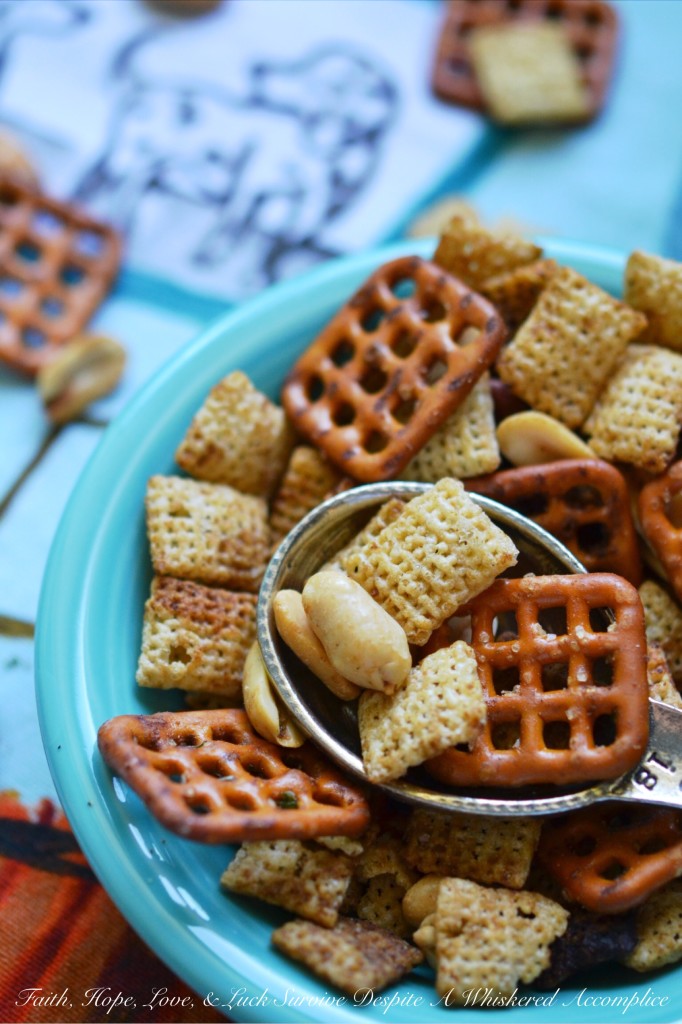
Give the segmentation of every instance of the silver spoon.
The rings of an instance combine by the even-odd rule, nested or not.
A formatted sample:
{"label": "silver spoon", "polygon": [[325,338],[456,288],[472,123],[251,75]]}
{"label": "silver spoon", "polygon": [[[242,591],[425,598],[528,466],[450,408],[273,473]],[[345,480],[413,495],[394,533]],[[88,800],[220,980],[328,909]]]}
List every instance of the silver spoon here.
{"label": "silver spoon", "polygon": [[[333,497],[308,514],[283,541],[269,564],[260,591],[257,618],[258,638],[267,670],[282,700],[305,733],[348,773],[365,779],[354,703],[340,701],[297,659],[277,635],[272,605],[273,597],[281,589],[302,590],[305,581],[329,560],[362,528],[378,507],[393,496],[408,500],[428,490],[433,485],[397,481],[361,486]],[[647,752],[637,767],[622,777],[580,789],[561,790],[551,786],[520,789],[447,789],[417,770],[409,773],[404,779],[378,787],[404,801],[436,809],[446,809],[486,815],[525,816],[573,810],[598,801],[623,800],[682,807],[682,711],[650,699],[650,734]],[[586,569],[565,546],[532,521],[493,500],[474,494],[470,495],[512,539],[521,553],[512,575],[584,573]]]}

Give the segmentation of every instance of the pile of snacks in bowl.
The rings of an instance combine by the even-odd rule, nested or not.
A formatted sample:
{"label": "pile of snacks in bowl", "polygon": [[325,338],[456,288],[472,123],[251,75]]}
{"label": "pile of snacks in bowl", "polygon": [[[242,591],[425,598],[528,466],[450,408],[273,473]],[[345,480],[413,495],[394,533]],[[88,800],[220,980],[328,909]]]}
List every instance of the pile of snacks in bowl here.
{"label": "pile of snacks in bowl", "polygon": [[[644,972],[682,958],[682,812],[662,807],[606,804],[540,819],[429,811],[390,800],[381,786],[423,771],[443,789],[579,786],[616,778],[636,767],[647,748],[650,697],[682,709],[682,472],[678,449],[682,409],[682,265],[638,252],[630,255],[621,302],[523,239],[489,231],[465,208],[453,216],[430,261],[407,256],[376,269],[291,367],[278,407],[237,370],[215,384],[176,451],[177,475],[151,477],[145,503],[154,579],[145,611],[137,680],[142,687],[185,690],[187,710],[113,718],[99,729],[101,755],[165,826],[192,840],[241,844],[221,879],[224,889],[264,900],[296,915],[273,932],[274,946],[345,992],[386,987],[425,959],[434,968],[437,993],[455,1006],[478,988],[509,997],[520,983],[551,989],[583,967],[616,960]],[[271,684],[256,639],[257,592],[270,557],[290,530],[329,496],[379,479],[420,481],[434,486],[410,500],[389,499],[355,537],[299,589],[279,590],[272,611],[281,640],[340,704],[355,709],[367,782],[345,777],[304,735]],[[487,495],[533,519],[565,544],[589,571],[572,575],[510,575],[519,552],[471,495]]]}

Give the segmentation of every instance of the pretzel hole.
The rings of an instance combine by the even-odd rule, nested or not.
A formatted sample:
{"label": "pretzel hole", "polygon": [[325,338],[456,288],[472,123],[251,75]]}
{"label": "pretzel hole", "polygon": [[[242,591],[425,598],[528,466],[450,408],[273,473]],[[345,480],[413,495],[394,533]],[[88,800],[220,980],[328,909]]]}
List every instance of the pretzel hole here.
{"label": "pretzel hole", "polygon": [[0,295],[8,299],[15,299],[23,290],[24,286],[22,282],[14,278],[2,278],[0,281]]}
{"label": "pretzel hole", "polygon": [[41,301],[41,311],[49,317],[57,317],[64,311],[64,303],[60,300],[53,296],[49,296]]}
{"label": "pretzel hole", "polygon": [[595,607],[589,609],[589,620],[590,626],[593,632],[607,632],[612,621],[611,609],[604,607]]}
{"label": "pretzel hole", "polygon": [[537,493],[514,501],[514,508],[521,514],[531,519],[541,515],[547,512],[549,505],[549,501],[548,496],[541,493]]}
{"label": "pretzel hole", "polygon": [[521,10],[523,5],[521,0],[507,0],[506,4],[507,8],[511,13],[515,13]]}
{"label": "pretzel hole", "polygon": [[373,431],[368,437],[364,446],[366,451],[371,454],[375,454],[384,450],[388,444],[388,438],[378,431]]}
{"label": "pretzel hole", "polygon": [[587,857],[594,853],[597,847],[597,841],[595,837],[590,835],[583,835],[573,842],[569,842],[568,848],[570,853],[579,857]]}
{"label": "pretzel hole", "polygon": [[603,657],[594,660],[592,666],[593,684],[602,687],[608,687],[613,684],[614,676],[614,668],[612,659],[609,657]]}
{"label": "pretzel hole", "polygon": [[272,769],[272,765],[264,759],[256,758],[252,757],[241,759],[241,764],[245,771],[257,778],[268,779],[272,778],[275,774]]}
{"label": "pretzel hole", "polygon": [[461,58],[450,58],[447,62],[448,69],[452,74],[459,75],[468,75],[470,71],[470,66],[468,62]]}
{"label": "pretzel hole", "polygon": [[185,645],[179,644],[171,645],[168,656],[169,663],[173,663],[188,664],[191,660],[191,655]]}
{"label": "pretzel hole", "polygon": [[75,286],[81,282],[85,276],[84,270],[73,264],[67,264],[60,273],[60,279],[64,285],[71,287]]}
{"label": "pretzel hole", "polygon": [[370,394],[375,394],[383,390],[387,383],[388,377],[384,371],[377,367],[372,366],[368,368],[358,382],[364,391]]}
{"label": "pretzel hole", "polygon": [[28,240],[23,240],[15,246],[15,252],[18,257],[25,262],[32,263],[36,263],[41,259],[42,251],[36,244]]}
{"label": "pretzel hole", "polygon": [[455,31],[460,37],[465,38],[470,34],[473,27],[470,22],[464,21],[459,25],[455,27]]}
{"label": "pretzel hole", "polygon": [[9,207],[15,206],[19,200],[18,194],[8,185],[0,186],[0,204]]}
{"label": "pretzel hole", "polygon": [[541,665],[541,683],[544,692],[551,692],[568,688],[568,664],[565,662],[554,662]]}
{"label": "pretzel hole", "polygon": [[415,349],[419,338],[406,331],[401,331],[397,336],[392,346],[394,354],[400,358],[407,358]]}
{"label": "pretzel hole", "polygon": [[32,327],[26,327],[22,332],[22,342],[25,347],[34,349],[42,347],[46,342],[46,337],[44,333],[37,329]]}
{"label": "pretzel hole", "polygon": [[386,317],[386,311],[379,307],[376,307],[369,310],[363,317],[361,321],[361,329],[367,333],[372,333],[377,330],[380,325]]}
{"label": "pretzel hole", "polygon": [[401,400],[397,407],[393,410],[392,415],[399,423],[404,424],[408,423],[412,419],[419,401],[415,398]]}
{"label": "pretzel hole", "polygon": [[665,513],[670,523],[674,528],[678,529],[682,528],[682,490],[671,495],[665,506]]}
{"label": "pretzel hole", "polygon": [[186,731],[177,735],[176,742],[178,746],[199,747],[205,740],[199,735],[190,731]]}
{"label": "pretzel hole", "polygon": [[638,854],[645,856],[651,856],[662,852],[668,848],[668,844],[660,837],[653,836],[648,839],[638,847]]}
{"label": "pretzel hole", "polygon": [[497,642],[508,642],[518,638],[518,626],[516,614],[512,609],[502,612],[493,619],[492,627],[493,633],[493,639]]}
{"label": "pretzel hole", "polygon": [[335,366],[340,367],[351,361],[355,353],[355,347],[349,340],[342,340],[334,349],[331,354],[331,360]]}
{"label": "pretzel hole", "polygon": [[611,533],[605,523],[595,522],[581,525],[576,531],[576,539],[578,544],[583,551],[593,555],[603,555],[608,549],[611,537]]}
{"label": "pretzel hole", "polygon": [[598,488],[591,485],[583,484],[571,488],[564,494],[564,502],[569,506],[573,508],[580,509],[596,507],[601,507],[605,504],[602,495]]}
{"label": "pretzel hole", "polygon": [[613,859],[600,870],[599,873],[600,877],[609,881],[614,881],[623,875],[627,869],[626,865],[617,859]]}
{"label": "pretzel hole", "polygon": [[172,782],[176,784],[181,784],[185,782],[185,777],[183,773],[174,772],[167,775],[168,779]]}
{"label": "pretzel hole", "polygon": [[204,797],[190,797],[186,799],[186,803],[189,809],[194,813],[200,815],[205,815],[210,813],[211,807]]}
{"label": "pretzel hole", "polygon": [[99,256],[102,252],[104,248],[104,240],[101,235],[93,231],[82,231],[77,237],[75,247],[78,252],[83,255],[91,258]]}
{"label": "pretzel hole", "polygon": [[578,58],[581,62],[586,63],[592,56],[594,51],[592,47],[586,44],[575,46],[575,51]]}
{"label": "pretzel hole", "polygon": [[551,20],[562,20],[564,16],[564,11],[561,5],[557,4],[550,4],[547,8],[545,14],[546,17]]}
{"label": "pretzel hole", "polygon": [[53,235],[60,231],[64,226],[64,221],[49,211],[45,210],[38,210],[32,218],[31,226],[38,234],[45,235]]}
{"label": "pretzel hole", "polygon": [[598,716],[593,725],[593,738],[596,746],[604,747],[612,745],[615,742],[617,734],[617,723],[616,712]]}
{"label": "pretzel hole", "polygon": [[492,673],[492,681],[494,692],[498,695],[513,691],[520,684],[519,671],[518,666],[510,666],[506,668],[493,668]]}
{"label": "pretzel hole", "polygon": [[592,28],[599,26],[602,22],[602,16],[601,11],[597,8],[590,8],[583,16],[584,23],[588,26]]}
{"label": "pretzel hole", "polygon": [[242,745],[251,742],[251,737],[237,726],[229,723],[211,726],[211,738],[215,741],[221,741],[230,743],[236,745]]}
{"label": "pretzel hole", "polygon": [[332,417],[333,421],[337,426],[342,427],[350,425],[354,421],[356,414],[356,410],[349,402],[343,402],[335,409]]}
{"label": "pretzel hole", "polygon": [[497,750],[505,750],[520,746],[520,720],[515,721],[505,721],[493,723],[490,730],[490,737],[492,746]]}
{"label": "pretzel hole", "polygon": [[434,323],[443,320],[447,314],[447,308],[437,297],[427,294],[422,297],[420,302],[421,308],[420,316],[426,323]]}
{"label": "pretzel hole", "polygon": [[308,400],[312,403],[316,402],[323,396],[325,389],[324,383],[321,377],[315,375],[310,378],[307,384],[306,393]]}
{"label": "pretzel hole", "polygon": [[250,812],[258,809],[258,801],[254,796],[246,792],[236,790],[225,795],[226,800],[233,809]]}
{"label": "pretzel hole", "polygon": [[396,298],[403,299],[412,297],[416,291],[416,285],[414,279],[405,277],[397,279],[390,287],[393,294]]}
{"label": "pretzel hole", "polygon": [[447,372],[447,363],[440,358],[436,358],[427,366],[423,372],[423,378],[426,384],[433,385],[439,381]]}
{"label": "pretzel hole", "polygon": [[546,749],[566,750],[570,748],[570,740],[571,734],[570,723],[566,721],[552,721],[543,723],[543,741]]}
{"label": "pretzel hole", "polygon": [[543,631],[548,634],[558,635],[566,635],[567,631],[567,623],[566,610],[564,606],[558,606],[539,609],[538,614],[538,622]]}

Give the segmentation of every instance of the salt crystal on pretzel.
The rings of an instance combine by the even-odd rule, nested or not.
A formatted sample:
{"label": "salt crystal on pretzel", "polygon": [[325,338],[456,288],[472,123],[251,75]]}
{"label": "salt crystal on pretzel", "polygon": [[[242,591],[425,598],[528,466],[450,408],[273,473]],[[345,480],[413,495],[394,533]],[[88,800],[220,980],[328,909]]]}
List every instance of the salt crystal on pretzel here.
{"label": "salt crystal on pretzel", "polygon": [[147,527],[154,570],[159,575],[169,575],[251,592],[257,592],[269,554],[270,541],[265,502],[260,498],[243,494],[228,486],[168,476],[155,475],[149,480],[146,497]]}
{"label": "salt crystal on pretzel", "polygon": [[584,425],[592,449],[602,458],[627,463],[650,473],[663,473],[675,455],[682,421],[682,355],[657,346],[634,344],[629,346],[604,388]]}
{"label": "salt crystal on pretzel", "polygon": [[257,597],[252,594],[236,593],[170,577],[154,577],[151,594],[145,605],[142,645],[136,679],[141,686],[165,689],[174,687],[228,697],[239,697],[245,660],[251,645],[255,641]]}
{"label": "salt crystal on pretzel", "polygon": [[536,261],[542,254],[542,249],[514,233],[492,229],[484,226],[466,214],[456,213],[449,221],[440,238],[434,257],[434,262],[471,287],[479,290],[490,278]]}
{"label": "salt crystal on pretzel", "polygon": [[466,493],[461,482],[445,478],[427,492],[411,500],[397,519],[386,527],[368,544],[349,553],[342,561],[342,568],[366,589],[403,627],[411,644],[424,645],[433,631],[455,612],[459,606],[486,588],[497,575],[516,562],[518,552],[510,538],[494,524]]}
{"label": "salt crystal on pretzel", "polygon": [[221,886],[229,891],[257,898],[280,907],[326,927],[334,927],[350,881],[353,866],[344,854],[333,853],[296,840],[272,840],[243,843],[221,877]]}
{"label": "salt crystal on pretzel", "polygon": [[196,479],[229,485],[242,492],[268,499],[282,476],[293,445],[294,435],[283,411],[256,389],[245,373],[234,371],[225,377],[212,388],[202,406],[196,413],[176,453],[176,460],[179,466]]}
{"label": "salt crystal on pretzel", "polygon": [[552,277],[540,296],[530,315],[497,360],[498,375],[522,398],[536,409],[553,416],[572,428],[580,427],[593,408],[599,394],[628,345],[646,326],[646,317],[617,300],[570,268],[561,267]]}
{"label": "salt crystal on pretzel", "polygon": [[436,265],[415,257],[403,257],[379,268],[333,318],[293,367],[283,386],[282,401],[294,426],[344,472],[361,481],[383,480],[396,476],[444,420],[458,408],[496,357],[506,332],[493,306]]}
{"label": "salt crystal on pretzel", "polygon": [[682,351],[682,263],[639,251],[630,254],[625,271],[625,301],[646,315],[649,324],[642,335],[642,340],[649,343],[662,345],[677,351]]}
{"label": "salt crystal on pretzel", "polygon": [[282,839],[308,839],[323,835],[359,835],[369,824],[369,807],[360,790],[349,783],[309,744],[295,749],[283,749],[256,736],[243,709],[167,712],[150,715],[122,715],[105,722],[98,731],[98,746],[106,764],[138,794],[153,815],[167,828],[187,838],[209,843],[219,843]]}

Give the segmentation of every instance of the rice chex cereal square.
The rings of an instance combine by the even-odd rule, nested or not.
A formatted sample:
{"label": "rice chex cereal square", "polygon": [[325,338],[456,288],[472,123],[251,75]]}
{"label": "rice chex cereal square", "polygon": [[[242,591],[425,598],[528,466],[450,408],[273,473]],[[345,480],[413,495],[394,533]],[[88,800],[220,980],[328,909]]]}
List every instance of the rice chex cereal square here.
{"label": "rice chex cereal square", "polygon": [[440,238],[433,261],[477,291],[487,279],[539,259],[542,254],[541,248],[514,234],[485,227],[473,216],[467,212],[458,212],[452,217]]}
{"label": "rice chex cereal square", "polygon": [[677,261],[635,250],[629,257],[625,273],[625,301],[646,315],[648,323],[641,340],[649,343],[662,345],[682,353],[682,263]]}

